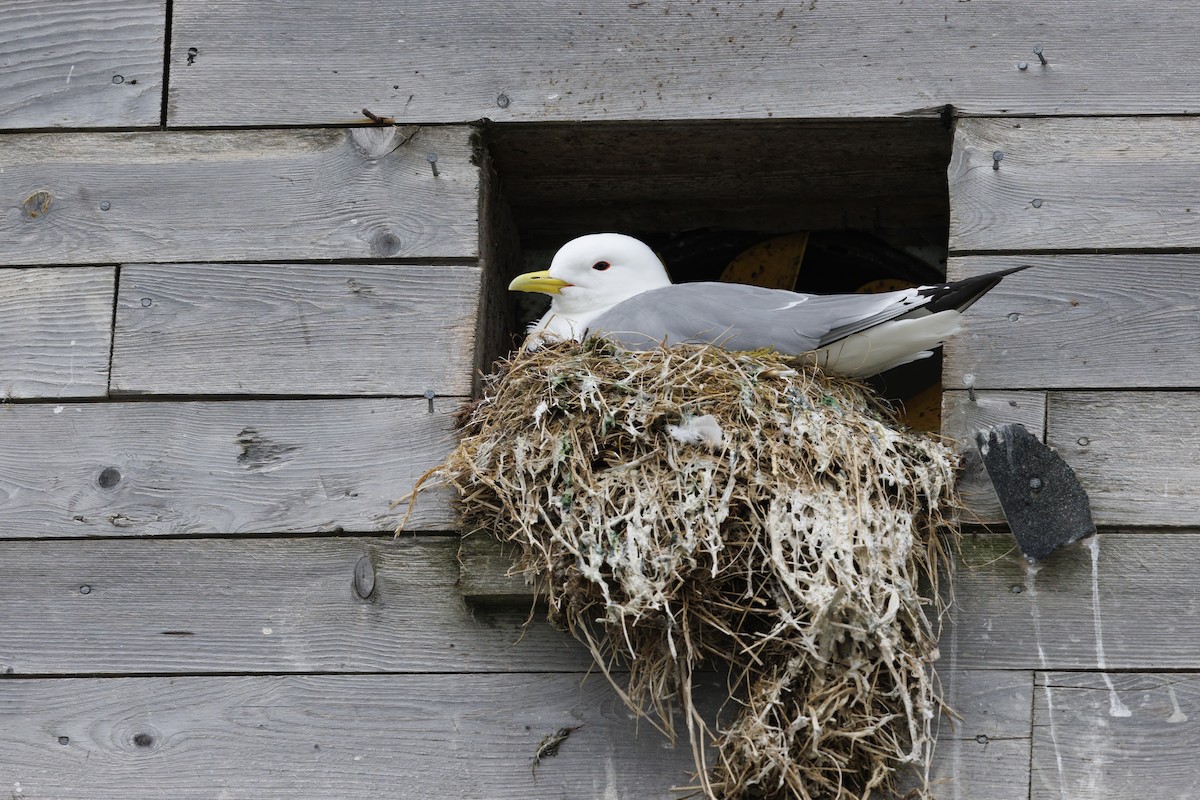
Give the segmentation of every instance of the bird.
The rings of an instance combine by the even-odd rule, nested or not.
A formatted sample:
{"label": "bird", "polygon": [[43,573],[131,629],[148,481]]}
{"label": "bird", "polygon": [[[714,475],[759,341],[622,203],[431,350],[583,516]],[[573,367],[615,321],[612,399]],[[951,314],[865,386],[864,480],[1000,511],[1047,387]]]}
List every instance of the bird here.
{"label": "bird", "polygon": [[581,340],[590,335],[604,336],[633,351],[675,344],[709,344],[736,351],[770,349],[791,356],[808,355],[812,362],[830,372],[852,378],[865,378],[931,355],[934,348],[959,331],[962,312],[999,283],[1004,276],[1029,268],[1029,264],[957,281],[875,294],[811,294],[739,284],[714,282],[672,283],[663,263],[649,246],[633,237],[617,233],[592,233],[573,239],[558,249],[548,269],[520,274],[507,287],[513,291],[545,293],[551,297],[550,310],[527,328],[529,346],[560,340]]}

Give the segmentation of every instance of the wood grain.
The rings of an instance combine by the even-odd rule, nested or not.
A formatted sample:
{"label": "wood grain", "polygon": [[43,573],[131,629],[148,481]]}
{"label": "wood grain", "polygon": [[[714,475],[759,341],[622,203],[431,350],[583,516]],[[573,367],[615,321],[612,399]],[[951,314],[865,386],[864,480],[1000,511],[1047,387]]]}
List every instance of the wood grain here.
{"label": "wood grain", "polygon": [[943,663],[937,667],[946,700],[960,717],[952,722],[943,716],[939,723],[930,784],[935,800],[1028,800],[1028,761],[1031,733],[1031,698],[1033,687],[1032,673],[1019,671],[951,670]]}
{"label": "wood grain", "polygon": [[951,387],[967,373],[973,374],[978,388],[1122,388],[1189,387],[1200,383],[1200,254],[1130,254],[1118,255],[998,256],[953,258],[948,273],[956,279],[1031,263],[1034,268],[1006,278],[966,313],[962,332],[947,342],[943,377]]}
{"label": "wood grain", "polygon": [[[1134,800],[1151,796],[1165,798],[1188,798],[1200,795],[1200,773],[1195,768],[1194,756],[1200,744],[1200,674],[1111,674],[1111,690],[1101,673],[1040,673],[1034,695],[1035,707],[1032,794],[1034,800],[1059,800],[1064,796],[1081,800]],[[1116,718],[1111,713],[1114,696],[1131,714]]]}
{"label": "wood grain", "polygon": [[[424,400],[324,400],[298,401],[16,405],[0,410],[0,538],[221,533],[350,531],[390,533],[403,516],[407,506],[388,507],[408,493],[417,477],[438,463],[453,444],[450,417],[457,404],[453,399],[436,400],[432,415]],[[421,496],[409,525],[411,530],[451,528],[454,520],[446,494],[432,492]]]}
{"label": "wood grain", "polygon": [[[0,139],[0,197],[7,199],[0,217],[0,236],[9,244],[0,253],[3,264],[231,261],[276,261],[330,259],[475,258],[478,250],[478,177],[466,126],[429,129],[387,127],[304,131],[215,131],[193,133],[27,134]],[[40,191],[48,197],[48,210],[33,219],[20,206]],[[437,151],[439,175],[433,176],[425,155]]]}
{"label": "wood grain", "polygon": [[[1008,423],[1020,423],[1040,440],[1044,438],[1046,396],[1043,392],[977,391],[973,400],[967,391],[946,391],[942,397],[942,434],[952,440],[961,460],[958,489],[965,511],[961,519],[965,523],[1003,523],[1005,518],[991,481],[984,467],[975,443],[975,432]],[[948,374],[946,384],[953,386],[955,381]]]}
{"label": "wood grain", "polygon": [[[1192,248],[1200,245],[1200,207],[1193,190],[1200,176],[1200,118],[1082,118],[1078,119],[962,119],[957,126],[949,174],[951,211],[950,252],[995,251],[1115,250]],[[995,150],[1005,154],[999,170],[992,169]]]}
{"label": "wood grain", "polygon": [[1191,530],[1165,533],[1100,533],[1096,590],[1100,602],[1094,605],[1091,554],[1084,544],[1075,544],[1056,552],[1042,563],[1030,589],[1025,564],[1008,534],[982,534],[965,537],[953,580],[955,602],[951,615],[954,624],[943,634],[940,646],[946,663],[964,669],[1098,670],[1095,625],[1099,615],[1105,666],[1111,670],[1200,669],[1200,656],[1193,644],[1200,635],[1200,596],[1189,588],[1194,582],[1194,565],[1200,556],[1200,535]]}
{"label": "wood grain", "polygon": [[[1200,533],[1184,532],[1101,533],[1096,586],[1100,602],[1094,607],[1091,554],[1084,544],[1069,545],[1042,562],[1030,592],[1026,567],[1011,536],[1005,533],[971,534],[964,536],[951,581],[954,602],[939,646],[943,656],[938,670],[973,670],[1096,669],[1095,607],[1099,609],[1106,664],[1110,669],[1200,669],[1200,655],[1190,643],[1200,636],[1200,602],[1188,588],[1193,582],[1193,564],[1200,559]],[[520,606],[520,580],[502,581],[508,562],[496,543],[478,536],[465,538],[462,587],[477,602],[485,589],[489,601],[507,591],[503,598]],[[524,602],[528,602],[532,592],[525,588]],[[1038,651],[1039,643],[1046,658],[1044,665]]]}
{"label": "wood grain", "polygon": [[[156,797],[376,798],[465,798],[469,800],[519,800],[566,797],[679,798],[670,787],[687,784],[691,752],[685,740],[671,747],[655,729],[632,721],[612,689],[597,675],[582,683],[580,674],[517,673],[494,675],[336,675],[38,680],[7,681],[0,699],[0,747],[5,753],[7,786],[19,783],[24,797],[135,800]],[[542,739],[562,728],[574,728],[555,756],[544,758],[534,774],[531,763]]]}
{"label": "wood grain", "polygon": [[[583,648],[539,618],[523,629],[530,607],[490,612],[468,609],[455,588],[458,537],[374,538],[146,539],[0,541],[0,559],[6,566],[6,579],[0,583],[0,602],[7,620],[0,634],[0,673],[9,668],[17,675],[381,672],[585,671],[592,661]],[[353,575],[362,558],[375,583],[364,600],[354,589]]]}
{"label": "wood grain", "polygon": [[1053,392],[1049,394],[1046,441],[1071,465],[1088,494],[1097,525],[1171,526],[1188,524],[1200,517],[1200,451],[1195,447],[1196,427],[1200,418],[1200,396],[1193,392]]}
{"label": "wood grain", "polygon": [[429,389],[440,395],[466,395],[471,392],[477,315],[480,299],[480,269],[466,266],[178,264],[122,267],[113,357],[113,392],[147,394],[378,394],[421,395]]}
{"label": "wood grain", "polygon": [[[327,124],[355,119],[363,105],[403,121],[456,122],[488,118],[500,121],[876,117],[907,115],[935,117],[947,103],[970,115],[1195,113],[1200,66],[1192,56],[1198,11],[1192,4],[1155,0],[1140,3],[1135,21],[1108,4],[1017,2],[1000,4],[920,0],[884,5],[866,0],[836,3],[792,0],[771,4],[641,2],[608,4],[540,2],[512,3],[486,8],[421,0],[396,9],[361,0],[333,7],[305,5],[282,15],[254,0],[181,0],[174,7],[168,120],[173,125]],[[1043,44],[1050,67],[1041,67],[1031,48]],[[189,48],[199,51],[188,67]]]}
{"label": "wood grain", "polygon": [[61,0],[52,4],[30,0],[5,0],[0,6],[5,22],[5,33],[0,42],[0,129],[67,127],[136,127],[159,126],[163,96],[163,62],[166,25],[165,0],[133,0],[117,3],[100,0]]}
{"label": "wood grain", "polygon": [[102,396],[107,393],[115,270],[112,266],[92,268],[0,270],[0,399],[73,398]]}
{"label": "wood grain", "polygon": [[[1042,563],[1029,592],[1025,563],[1008,533],[972,534],[964,537],[951,582],[954,602],[939,646],[943,656],[938,671],[978,670],[1095,669],[1097,664],[1091,554],[1082,543],[1060,550]],[[1200,669],[1200,655],[1190,643],[1200,636],[1200,602],[1190,590],[1194,562],[1200,559],[1200,535],[1189,531],[1166,533],[1101,533],[1096,585],[1100,600],[1098,605],[1106,663],[1109,669]],[[508,562],[496,544],[476,536],[464,539],[462,588],[474,601],[500,604],[497,597],[522,608],[532,595],[517,579],[503,579]]]}

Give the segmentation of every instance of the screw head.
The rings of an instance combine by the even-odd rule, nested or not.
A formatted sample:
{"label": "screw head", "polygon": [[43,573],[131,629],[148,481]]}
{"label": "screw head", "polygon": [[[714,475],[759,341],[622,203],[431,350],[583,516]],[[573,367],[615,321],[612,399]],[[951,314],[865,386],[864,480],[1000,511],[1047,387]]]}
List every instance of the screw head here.
{"label": "screw head", "polygon": [[1041,490],[1044,485],[1043,480],[1039,477],[1030,477],[1028,484],[1031,490],[1036,492]]}

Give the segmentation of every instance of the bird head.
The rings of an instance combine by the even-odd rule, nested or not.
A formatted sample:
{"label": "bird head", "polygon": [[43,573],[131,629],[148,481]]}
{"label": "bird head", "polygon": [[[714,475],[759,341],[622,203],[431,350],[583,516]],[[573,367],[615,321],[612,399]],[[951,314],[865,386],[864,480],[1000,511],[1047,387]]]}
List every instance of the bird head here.
{"label": "bird head", "polygon": [[510,283],[509,290],[542,293],[552,296],[552,311],[572,316],[595,314],[643,292],[669,285],[670,280],[660,260],[648,246],[633,237],[614,233],[600,233],[582,236],[563,245],[553,258],[549,269],[520,275]]}

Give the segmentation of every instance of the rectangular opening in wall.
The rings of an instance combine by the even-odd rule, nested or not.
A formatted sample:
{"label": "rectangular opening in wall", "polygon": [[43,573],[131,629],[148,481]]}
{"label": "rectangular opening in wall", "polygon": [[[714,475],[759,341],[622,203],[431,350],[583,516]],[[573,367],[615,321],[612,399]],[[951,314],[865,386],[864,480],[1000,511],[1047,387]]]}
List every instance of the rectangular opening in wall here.
{"label": "rectangular opening in wall", "polygon": [[[950,159],[952,132],[948,119],[889,120],[741,121],[486,125],[482,132],[499,190],[487,216],[505,220],[514,245],[498,266],[505,274],[492,285],[503,294],[507,278],[521,271],[547,268],[557,247],[580,234],[607,231],[629,234],[645,241],[660,254],[675,282],[728,279],[818,293],[882,290],[941,280],[945,273],[949,216],[946,169]],[[878,381],[887,396],[904,401],[914,426],[937,429],[941,355],[886,374]],[[514,324],[487,347],[501,353],[519,339],[524,324],[543,313],[544,296],[513,293],[494,302],[507,305]]]}

